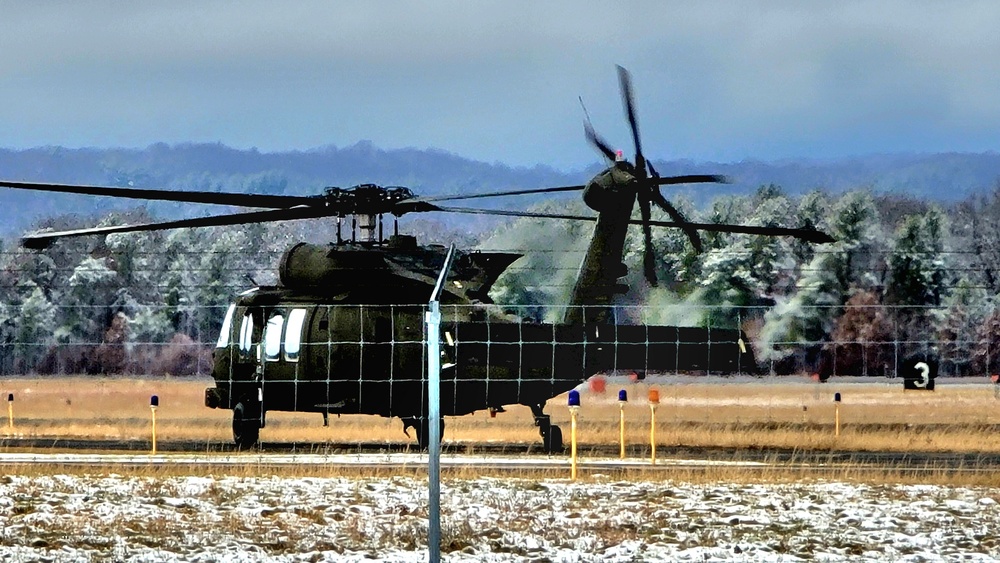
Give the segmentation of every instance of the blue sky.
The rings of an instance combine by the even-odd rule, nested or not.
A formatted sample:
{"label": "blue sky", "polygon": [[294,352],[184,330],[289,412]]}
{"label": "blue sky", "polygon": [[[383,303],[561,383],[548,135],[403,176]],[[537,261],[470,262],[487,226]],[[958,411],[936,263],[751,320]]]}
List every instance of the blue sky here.
{"label": "blue sky", "polygon": [[914,0],[745,2],[614,2],[610,0],[367,2],[178,1],[168,2],[0,2],[0,147],[21,148],[46,145],[143,147],[154,142],[216,142],[268,151],[349,145],[367,139],[384,148],[433,147],[480,160],[573,169],[600,161],[582,137],[581,95],[601,135],[631,152],[613,65],[621,64],[632,70],[645,151],[654,158],[729,161],[802,157],[824,158],[880,152],[979,152],[1000,150],[1000,1],[943,2]]}

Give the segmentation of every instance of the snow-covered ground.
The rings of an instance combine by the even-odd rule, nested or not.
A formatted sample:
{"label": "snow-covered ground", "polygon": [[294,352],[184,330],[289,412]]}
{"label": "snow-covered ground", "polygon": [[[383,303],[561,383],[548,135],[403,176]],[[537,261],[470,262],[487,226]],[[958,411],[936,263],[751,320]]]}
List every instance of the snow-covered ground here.
{"label": "snow-covered ground", "polygon": [[[661,482],[624,482],[597,477],[589,481],[506,479],[447,479],[442,486],[444,561],[851,561],[993,561],[1000,557],[1000,490],[893,485],[875,486],[828,482],[792,484],[692,484]],[[426,561],[426,481],[409,478],[371,478],[39,476],[0,476],[0,561]]]}

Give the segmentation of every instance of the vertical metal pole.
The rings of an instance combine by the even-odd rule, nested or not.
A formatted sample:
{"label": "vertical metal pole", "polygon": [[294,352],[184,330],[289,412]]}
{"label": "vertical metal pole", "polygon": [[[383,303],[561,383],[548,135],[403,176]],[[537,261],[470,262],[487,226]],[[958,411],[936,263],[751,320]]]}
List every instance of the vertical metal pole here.
{"label": "vertical metal pole", "polygon": [[438,300],[430,301],[426,317],[428,345],[428,417],[429,439],[428,443],[429,463],[429,509],[428,542],[429,562],[440,563],[440,392],[440,323],[441,317]]}
{"label": "vertical metal pole", "polygon": [[440,518],[440,426],[441,419],[440,400],[440,328],[441,318],[439,298],[455,252],[454,243],[449,250],[429,301],[426,316],[428,360],[428,455],[429,491],[428,554],[430,563],[440,563],[440,545],[441,541]]}

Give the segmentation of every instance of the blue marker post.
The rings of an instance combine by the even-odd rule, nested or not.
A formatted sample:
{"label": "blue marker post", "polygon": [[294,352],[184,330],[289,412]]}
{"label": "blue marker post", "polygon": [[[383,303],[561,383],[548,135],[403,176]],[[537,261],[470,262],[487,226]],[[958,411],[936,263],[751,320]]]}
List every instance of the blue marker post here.
{"label": "blue marker post", "polygon": [[577,417],[580,406],[580,393],[576,390],[570,390],[568,397],[568,405],[571,415],[571,479],[576,481],[577,475]]}
{"label": "blue marker post", "polygon": [[840,433],[840,413],[841,395],[838,391],[834,396],[835,408],[835,437],[839,437]]}
{"label": "blue marker post", "polygon": [[620,459],[625,459],[625,422],[624,409],[627,402],[627,391],[624,389],[620,389],[618,396],[618,401],[620,409]]}
{"label": "blue marker post", "polygon": [[157,395],[152,395],[150,400],[152,435],[152,447],[151,454],[155,454],[157,450],[156,431],[156,410],[159,405],[159,400]]}

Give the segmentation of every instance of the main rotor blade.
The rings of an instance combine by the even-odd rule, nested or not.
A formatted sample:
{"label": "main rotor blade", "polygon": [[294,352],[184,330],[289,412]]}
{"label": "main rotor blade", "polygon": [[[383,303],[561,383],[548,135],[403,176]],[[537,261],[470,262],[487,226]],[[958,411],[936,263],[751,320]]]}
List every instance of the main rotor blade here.
{"label": "main rotor blade", "polygon": [[[650,221],[651,226],[683,228],[692,228],[700,231],[745,234],[765,236],[787,236],[819,244],[836,242],[836,239],[825,233],[811,228],[792,228],[706,223],[698,223],[686,222],[682,223],[672,222]],[[629,223],[637,223],[638,221],[633,220]]]}
{"label": "main rotor blade", "polygon": [[330,210],[318,207],[303,206],[291,208],[205,217],[199,218],[155,223],[88,228],[54,232],[43,232],[24,235],[21,240],[23,246],[32,249],[42,249],[48,247],[57,239],[93,235],[104,235],[116,233],[136,232],[201,227],[236,225],[243,224],[326,217],[334,214]]}
{"label": "main rotor blade", "polygon": [[634,99],[630,74],[624,67],[617,65],[617,68],[625,112],[630,125],[636,156],[636,168],[642,168],[643,175],[645,175],[645,167],[644,163],[638,161],[643,160],[643,156],[634,105]]}
{"label": "main rotor blade", "polygon": [[[410,204],[428,203],[442,201],[455,201],[459,200],[534,194],[579,191],[585,190],[586,185],[570,185],[556,187],[506,191],[472,194],[452,194],[437,196],[418,197],[400,201],[395,206],[404,207]],[[725,176],[717,175],[681,175],[647,180],[658,185],[670,185],[696,183],[729,183]]]}
{"label": "main rotor blade", "polygon": [[[715,232],[722,232],[768,236],[789,236],[815,243],[827,243],[836,242],[836,239],[825,233],[811,228],[791,228],[707,223],[650,221],[648,225],[656,227],[682,228],[691,228],[702,231]],[[453,213],[487,215],[553,219],[597,222],[597,216],[588,216],[517,211],[471,208],[439,207],[436,211]],[[643,224],[642,220],[632,219],[628,224],[637,225]]]}
{"label": "main rotor blade", "polygon": [[697,183],[730,183],[729,178],[721,175],[681,175],[677,176],[673,176],[654,178],[646,181],[662,186],[667,185]]}
{"label": "main rotor blade", "polygon": [[403,205],[415,203],[423,203],[439,201],[447,201],[495,197],[503,197],[517,195],[578,191],[585,189],[586,185],[572,185],[557,187],[506,191],[486,193],[470,194],[454,194],[437,196],[419,197],[401,201],[396,205]]}
{"label": "main rotor blade", "polygon": [[137,188],[26,182],[0,181],[0,187],[49,192],[104,196],[125,198],[211,204],[278,209],[282,209],[305,205],[322,205],[322,198],[307,196],[293,196],[197,191],[188,191],[157,189],[143,189]]}

